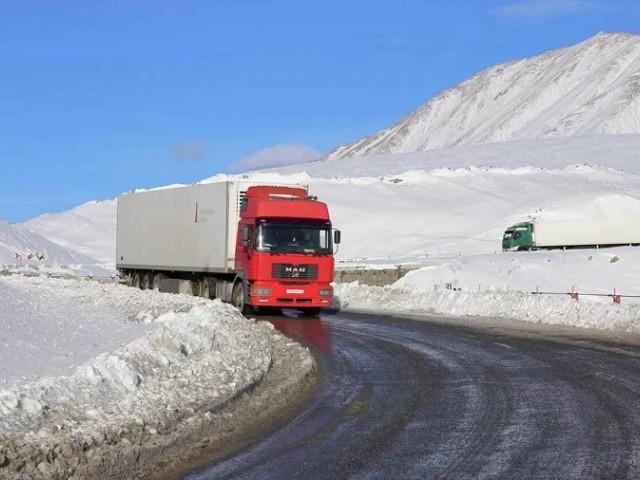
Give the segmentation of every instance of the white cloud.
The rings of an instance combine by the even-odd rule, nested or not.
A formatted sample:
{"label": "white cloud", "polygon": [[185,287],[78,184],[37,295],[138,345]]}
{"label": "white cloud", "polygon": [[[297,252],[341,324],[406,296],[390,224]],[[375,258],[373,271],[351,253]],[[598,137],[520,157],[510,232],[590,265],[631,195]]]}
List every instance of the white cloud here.
{"label": "white cloud", "polygon": [[521,2],[513,3],[495,9],[494,12],[499,15],[506,17],[529,18],[542,18],[579,12],[591,9],[596,6],[596,2],[588,0],[529,0]]}
{"label": "white cloud", "polygon": [[321,157],[323,154],[310,147],[303,145],[276,145],[276,146],[265,148],[251,155],[241,158],[229,167],[231,171],[241,172],[245,171],[262,169],[310,162]]}

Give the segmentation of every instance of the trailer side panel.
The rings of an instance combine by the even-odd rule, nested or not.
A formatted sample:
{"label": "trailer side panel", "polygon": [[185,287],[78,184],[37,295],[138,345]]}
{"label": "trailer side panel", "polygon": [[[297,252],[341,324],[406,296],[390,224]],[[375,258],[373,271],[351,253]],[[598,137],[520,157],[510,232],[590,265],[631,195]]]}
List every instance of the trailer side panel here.
{"label": "trailer side panel", "polygon": [[534,240],[535,246],[540,248],[560,246],[621,245],[640,244],[640,221],[632,221],[626,219],[622,220],[534,220]]}
{"label": "trailer side panel", "polygon": [[235,250],[235,238],[235,225],[237,221],[237,207],[230,204],[229,191],[229,182],[223,182],[165,189],[121,195],[118,200],[116,268],[133,268],[153,270],[168,270],[202,272],[225,272],[232,269]]}

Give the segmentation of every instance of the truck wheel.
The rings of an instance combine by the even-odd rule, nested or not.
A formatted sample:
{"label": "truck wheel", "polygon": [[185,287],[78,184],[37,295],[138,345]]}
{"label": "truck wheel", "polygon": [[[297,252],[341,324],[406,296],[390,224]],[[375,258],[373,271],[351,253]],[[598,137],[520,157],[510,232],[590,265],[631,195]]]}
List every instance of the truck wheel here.
{"label": "truck wheel", "polygon": [[139,273],[135,273],[132,278],[131,285],[134,288],[140,289],[141,287],[141,280],[140,275]]}
{"label": "truck wheel", "polygon": [[239,281],[234,285],[232,295],[232,303],[242,314],[247,315],[252,313],[252,307],[245,304],[245,290],[243,282]]}
{"label": "truck wheel", "polygon": [[204,298],[209,299],[215,298],[215,288],[216,290],[215,280],[211,278],[204,278],[200,283],[200,296]]}
{"label": "truck wheel", "polygon": [[154,274],[152,282],[152,286],[151,288],[156,291],[161,291],[161,283],[164,276],[164,275],[159,273],[155,275]]}
{"label": "truck wheel", "polygon": [[315,317],[319,315],[321,308],[319,307],[309,307],[311,308],[306,308],[300,309],[302,312],[303,316],[308,317]]}

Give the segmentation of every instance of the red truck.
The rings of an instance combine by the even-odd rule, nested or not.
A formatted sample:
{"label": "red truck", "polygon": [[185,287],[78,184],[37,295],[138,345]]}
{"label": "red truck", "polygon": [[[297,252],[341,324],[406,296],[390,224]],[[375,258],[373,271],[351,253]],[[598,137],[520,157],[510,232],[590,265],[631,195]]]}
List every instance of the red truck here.
{"label": "red truck", "polygon": [[332,305],[334,269],[334,244],[340,243],[340,231],[332,228],[327,205],[308,194],[307,186],[268,185],[239,181],[229,181],[123,194],[117,198],[117,218],[116,267],[128,285],[139,288],[193,294],[208,298],[219,298],[234,305],[244,313],[252,313],[257,309],[274,312],[282,308],[295,308],[310,316],[317,315],[321,308]]}

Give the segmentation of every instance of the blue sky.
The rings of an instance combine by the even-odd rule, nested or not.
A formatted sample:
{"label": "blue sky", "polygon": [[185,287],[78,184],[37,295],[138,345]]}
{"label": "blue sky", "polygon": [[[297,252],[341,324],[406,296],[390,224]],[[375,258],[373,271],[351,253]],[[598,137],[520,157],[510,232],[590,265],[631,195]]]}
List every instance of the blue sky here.
{"label": "blue sky", "polygon": [[194,182],[212,175],[311,160],[339,145],[388,127],[438,93],[491,65],[578,43],[601,31],[639,33],[640,8],[636,1],[576,0],[430,0],[302,2],[298,0],[125,1],[0,1],[0,107],[0,219],[18,223],[43,213],[64,211],[86,201],[109,199],[131,189]]}

